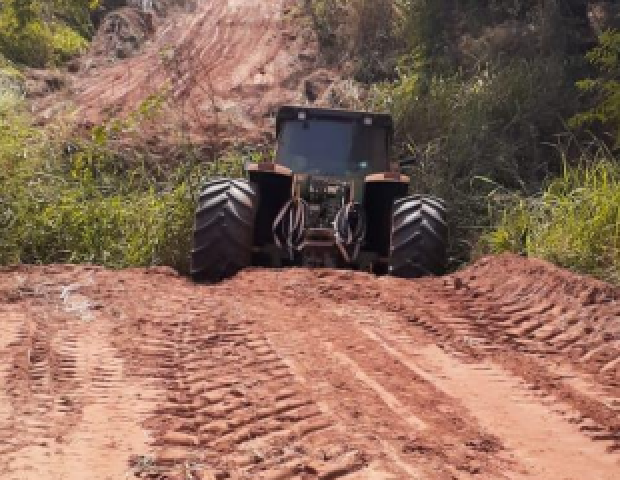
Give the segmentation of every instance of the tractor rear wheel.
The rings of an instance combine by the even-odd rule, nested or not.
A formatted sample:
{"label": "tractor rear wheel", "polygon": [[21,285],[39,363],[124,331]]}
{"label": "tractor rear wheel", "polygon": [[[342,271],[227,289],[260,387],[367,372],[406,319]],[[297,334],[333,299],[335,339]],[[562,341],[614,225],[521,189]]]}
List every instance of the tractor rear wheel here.
{"label": "tractor rear wheel", "polygon": [[257,195],[255,187],[246,180],[221,178],[210,181],[203,186],[198,202],[195,217],[193,239],[193,248],[191,252],[191,275],[195,281],[218,281],[229,277],[251,264],[255,217],[257,206]]}
{"label": "tractor rear wheel", "polygon": [[446,208],[443,201],[435,197],[427,195],[414,195],[395,200],[392,212],[391,241],[389,264],[389,273],[394,276],[405,278],[416,278],[429,275],[440,275],[445,272],[447,260],[446,256],[448,237],[448,226],[446,218]]}

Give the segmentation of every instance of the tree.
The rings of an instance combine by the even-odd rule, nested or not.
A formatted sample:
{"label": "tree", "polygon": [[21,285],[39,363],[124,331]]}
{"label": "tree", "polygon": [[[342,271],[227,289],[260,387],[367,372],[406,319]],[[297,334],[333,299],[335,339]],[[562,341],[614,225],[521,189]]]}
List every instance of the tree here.
{"label": "tree", "polygon": [[594,126],[606,129],[606,133],[611,134],[615,140],[615,145],[619,146],[620,123],[620,34],[618,30],[611,29],[606,31],[599,36],[599,44],[586,54],[587,61],[595,68],[597,74],[596,78],[589,78],[578,81],[576,85],[583,92],[587,93],[591,99],[592,107],[585,111],[577,114],[571,118],[569,124],[573,127]]}

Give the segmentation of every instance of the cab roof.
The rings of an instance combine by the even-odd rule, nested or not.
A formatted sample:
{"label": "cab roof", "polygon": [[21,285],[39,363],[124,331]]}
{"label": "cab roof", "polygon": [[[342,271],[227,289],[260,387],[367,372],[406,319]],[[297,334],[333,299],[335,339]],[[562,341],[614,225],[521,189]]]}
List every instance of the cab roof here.
{"label": "cab roof", "polygon": [[371,118],[371,125],[386,128],[390,137],[393,133],[393,123],[392,116],[387,113],[374,113],[370,112],[341,109],[312,107],[303,105],[299,106],[293,105],[280,106],[276,116],[276,136],[279,136],[282,127],[285,122],[293,120],[299,120],[299,113],[304,112],[306,119],[341,120],[346,120],[350,121],[357,120],[365,121],[364,118]]}

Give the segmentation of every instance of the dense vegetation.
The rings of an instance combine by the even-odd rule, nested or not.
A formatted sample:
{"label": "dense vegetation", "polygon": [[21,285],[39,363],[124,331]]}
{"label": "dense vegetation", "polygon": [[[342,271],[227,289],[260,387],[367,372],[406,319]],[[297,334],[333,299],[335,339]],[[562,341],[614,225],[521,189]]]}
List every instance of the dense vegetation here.
{"label": "dense vegetation", "polygon": [[34,67],[42,67],[56,65],[68,60],[85,50],[93,30],[90,16],[91,10],[98,7],[100,0],[3,0],[0,12],[0,53],[10,60]]}
{"label": "dense vegetation", "polygon": [[28,117],[21,99],[4,93],[0,105],[0,213],[0,263],[94,262],[114,266],[141,265],[153,263],[165,263],[180,266],[189,246],[181,244],[184,239],[180,228],[189,229],[192,200],[187,175],[176,175],[164,184],[156,182],[140,165],[123,169],[120,160],[105,145],[103,130],[98,130],[76,150],[71,144],[65,145],[65,134],[59,135],[30,126]]}
{"label": "dense vegetation", "polygon": [[[413,172],[415,190],[434,192],[447,200],[451,210],[452,266],[459,265],[482,253],[508,251],[545,258],[570,268],[616,282],[619,274],[619,39],[616,2],[601,2],[609,13],[599,25],[594,25],[585,1],[447,0],[304,0],[304,5],[319,39],[325,64],[345,68],[360,92],[344,101],[343,106],[392,111],[397,125],[397,156],[414,155],[420,160]],[[120,137],[137,129],[141,122],[158,119],[159,99],[149,99],[130,119],[98,127],[80,138],[60,126],[34,127],[23,95],[24,67],[56,66],[85,50],[93,32],[92,11],[102,3],[96,0],[0,0],[0,264],[19,262],[93,262],[114,266],[166,264],[185,271],[195,193],[201,180],[224,166],[238,173],[239,157],[233,153],[212,163],[197,162],[188,145],[181,154],[184,164],[177,170],[152,168],[143,150],[125,157],[119,144]]]}
{"label": "dense vegetation", "polygon": [[[421,162],[413,173],[417,190],[435,192],[450,203],[454,263],[462,263],[475,254],[509,250],[540,257],[615,281],[619,267],[619,60],[618,3],[602,2],[591,12],[589,2],[578,0],[555,1],[471,0],[308,0],[306,4],[321,42],[326,63],[351,65],[351,75],[359,81],[364,93],[348,105],[392,111],[396,122],[398,155],[417,155]],[[528,238],[524,247],[521,236]]]}
{"label": "dense vegetation", "polygon": [[163,106],[162,101],[152,97],[127,119],[94,128],[89,134],[78,138],[65,130],[61,123],[45,130],[31,126],[25,103],[20,97],[5,90],[0,96],[0,264],[15,263],[73,263],[90,262],[115,267],[155,265],[169,265],[183,272],[187,272],[191,229],[197,193],[203,180],[219,174],[238,175],[241,171],[241,159],[235,156],[223,157],[214,163],[198,161],[185,150],[180,167],[172,168],[148,162],[143,152],[131,150],[123,154],[118,139],[128,132],[135,131],[145,122],[155,121]]}

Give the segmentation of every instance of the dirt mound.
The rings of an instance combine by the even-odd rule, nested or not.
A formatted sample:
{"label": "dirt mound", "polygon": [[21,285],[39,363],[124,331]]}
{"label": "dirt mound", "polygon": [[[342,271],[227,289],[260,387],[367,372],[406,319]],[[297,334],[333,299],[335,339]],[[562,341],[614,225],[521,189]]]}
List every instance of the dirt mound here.
{"label": "dirt mound", "polygon": [[112,59],[121,59],[131,57],[154,32],[153,15],[134,8],[126,7],[108,14],[103,21],[91,47],[91,55],[105,60]]}
{"label": "dirt mound", "polygon": [[526,338],[526,348],[559,351],[576,361],[580,368],[600,376],[606,382],[619,383],[620,363],[619,355],[620,341],[620,297],[619,288],[586,276],[577,275],[540,260],[523,258],[516,255],[506,254],[482,259],[453,278],[452,283],[462,297],[473,299],[480,297],[489,300],[494,320],[504,326],[509,325],[508,332]]}
{"label": "dirt mound", "polygon": [[580,303],[584,305],[609,304],[620,301],[619,288],[591,277],[575,274],[545,261],[533,258],[527,258],[512,254],[504,254],[480,259],[456,276],[465,282],[469,287],[482,288],[504,294],[516,294],[509,285],[509,281],[522,284],[521,278],[529,278],[528,287],[537,286],[532,291],[541,300],[548,295],[565,298],[569,303]]}
{"label": "dirt mound", "polygon": [[[6,479],[55,478],[278,479],[424,479],[613,479],[619,476],[619,380],[612,363],[619,355],[618,340],[606,340],[603,334],[619,332],[619,302],[616,288],[531,260],[509,255],[487,258],[454,276],[411,281],[338,270],[247,270],[227,282],[211,286],[196,286],[167,268],[112,271],[90,266],[15,267],[0,269],[0,386],[0,470]],[[569,326],[564,332],[549,336],[563,321]],[[602,328],[600,336],[583,330]]]}

